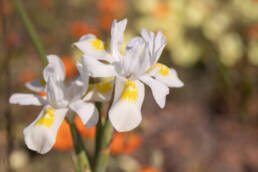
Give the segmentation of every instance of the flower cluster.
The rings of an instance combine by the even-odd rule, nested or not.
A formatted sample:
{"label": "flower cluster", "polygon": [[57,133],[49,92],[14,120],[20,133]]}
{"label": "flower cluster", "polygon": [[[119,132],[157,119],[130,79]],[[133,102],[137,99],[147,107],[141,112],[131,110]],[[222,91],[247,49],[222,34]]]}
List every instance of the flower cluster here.
{"label": "flower cluster", "polygon": [[[29,126],[24,129],[25,142],[28,148],[43,154],[51,150],[56,140],[57,133],[64,119],[76,113],[87,128],[91,128],[95,126],[99,119],[99,114],[93,102],[96,101],[108,102],[112,103],[108,112],[108,116],[115,129],[120,132],[130,131],[138,126],[142,119],[141,108],[144,98],[145,92],[144,83],[150,87],[155,100],[162,109],[165,105],[166,97],[169,93],[169,87],[182,87],[183,83],[179,79],[175,70],[157,62],[166,44],[166,40],[162,32],[154,33],[143,29],[140,36],[132,38],[127,44],[124,55],[120,51],[127,22],[127,18],[119,22],[113,20],[111,31],[111,41],[108,48],[106,43],[98,39],[95,35],[89,34],[82,36],[79,41],[73,44],[83,52],[81,60],[76,62],[76,67],[79,72],[79,76],[69,83],[65,81],[65,69],[62,61],[57,55],[51,55],[47,56],[49,64],[44,69],[42,78],[25,84],[30,89],[37,93],[33,94],[23,94],[17,93],[12,95],[9,101],[14,104],[44,106],[38,116]],[[102,77],[108,77],[113,78],[107,81],[96,83],[89,83],[89,77],[95,78]]]}
{"label": "flower cluster", "polygon": [[228,67],[236,66],[245,56],[251,64],[256,65],[258,64],[258,42],[255,34],[252,30],[257,30],[256,26],[258,19],[258,3],[254,0],[247,0],[244,4],[242,0],[233,0],[226,3],[222,1],[199,0],[201,1],[191,0],[140,0],[136,1],[133,1],[135,12],[142,14],[134,20],[135,24],[137,30],[145,26],[149,29],[162,29],[167,37],[168,43],[168,51],[172,54],[170,57],[173,62],[184,67],[191,67],[197,64],[204,59],[207,60],[207,57],[215,57],[224,65]]}

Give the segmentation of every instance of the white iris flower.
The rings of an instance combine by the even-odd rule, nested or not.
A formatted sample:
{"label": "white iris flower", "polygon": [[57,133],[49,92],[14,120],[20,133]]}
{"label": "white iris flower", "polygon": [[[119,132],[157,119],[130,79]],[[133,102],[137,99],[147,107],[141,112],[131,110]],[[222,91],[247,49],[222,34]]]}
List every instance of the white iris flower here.
{"label": "white iris flower", "polygon": [[43,108],[38,116],[29,126],[24,129],[25,142],[29,149],[36,151],[42,154],[46,153],[51,150],[51,149],[55,143],[58,130],[64,119],[68,111],[71,110],[78,114],[85,125],[89,128],[95,126],[98,120],[99,116],[98,112],[95,107],[93,103],[85,103],[81,98],[85,93],[88,88],[88,82],[89,78],[88,73],[78,62],[77,67],[81,76],[77,78],[68,86],[64,83],[65,77],[65,71],[64,66],[60,58],[53,55],[48,57],[49,63],[44,70],[43,75],[46,82],[46,86],[45,90],[47,94],[45,98],[32,94],[19,94],[21,93],[14,94],[10,97],[9,102],[13,104],[28,105],[34,105],[43,106]]}
{"label": "white iris flower", "polygon": [[109,117],[115,129],[121,132],[132,130],[139,125],[142,119],[141,108],[145,96],[144,84],[147,84],[151,88],[154,98],[158,105],[162,108],[165,106],[166,97],[169,93],[169,87],[182,87],[183,83],[179,79],[175,70],[157,62],[166,44],[166,40],[162,32],[158,32],[156,35],[152,32],[146,30],[142,30],[141,37],[133,37],[127,44],[124,56],[119,52],[123,41],[123,37],[127,22],[127,18],[119,22],[113,20],[111,31],[110,53],[104,47],[105,44],[92,35],[87,35],[81,38],[81,40],[75,44],[80,50],[84,52],[84,56],[82,58],[82,65],[89,70],[90,76],[95,77],[116,77],[115,82],[115,90],[113,103],[109,112]]}

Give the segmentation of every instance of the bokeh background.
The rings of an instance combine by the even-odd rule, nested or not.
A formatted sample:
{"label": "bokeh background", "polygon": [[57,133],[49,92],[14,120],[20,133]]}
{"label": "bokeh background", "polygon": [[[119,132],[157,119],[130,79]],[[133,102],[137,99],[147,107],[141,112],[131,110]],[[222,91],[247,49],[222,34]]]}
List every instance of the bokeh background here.
{"label": "bokeh background", "polygon": [[[258,0],[252,0],[86,0],[23,0],[24,5],[48,54],[59,54],[65,63],[67,74],[71,80],[77,74],[72,62],[81,54],[71,44],[79,39],[83,34],[94,33],[99,38],[108,42],[110,38],[110,27],[113,19],[119,19],[128,18],[128,25],[125,34],[126,42],[132,37],[140,34],[142,28],[154,31],[162,30],[166,37],[168,43],[160,60],[167,65],[176,69],[186,86],[179,89],[171,89],[165,109],[160,109],[153,99],[148,88],[143,107],[143,121],[141,126],[132,132],[124,134],[116,134],[111,146],[112,156],[109,165],[109,172],[137,172],[141,170],[147,172],[155,171],[172,172],[258,172],[258,21]],[[39,113],[40,107],[9,105],[7,101],[10,94],[16,92],[30,92],[24,87],[25,83],[41,76],[42,63],[26,31],[12,2],[8,0],[1,0],[0,9],[0,37],[2,41],[0,48],[0,148],[0,171],[11,169],[15,171],[56,171],[69,172],[73,171],[73,152],[69,143],[69,134],[63,125],[64,131],[59,144],[49,153],[45,155],[40,155],[28,150],[24,143],[22,131]],[[94,140],[94,131],[89,131],[81,126],[79,121],[78,125],[85,134],[85,142],[88,149],[92,151]]]}

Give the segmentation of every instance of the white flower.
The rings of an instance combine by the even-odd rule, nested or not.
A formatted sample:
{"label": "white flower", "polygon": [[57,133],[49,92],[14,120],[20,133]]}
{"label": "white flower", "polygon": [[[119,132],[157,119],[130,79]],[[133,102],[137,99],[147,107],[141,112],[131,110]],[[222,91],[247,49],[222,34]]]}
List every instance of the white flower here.
{"label": "white flower", "polygon": [[63,66],[57,63],[51,63],[51,60],[57,59],[48,57],[50,64],[44,69],[44,78],[47,83],[45,89],[47,93],[46,98],[41,97],[33,94],[19,94],[21,93],[14,94],[10,97],[9,102],[13,104],[28,105],[43,105],[43,108],[38,116],[29,126],[24,129],[25,142],[28,147],[29,148],[42,154],[46,153],[51,150],[51,149],[55,143],[57,132],[68,111],[71,110],[78,114],[85,125],[89,128],[95,126],[98,120],[99,116],[98,112],[95,107],[93,103],[85,103],[81,98],[85,93],[88,87],[88,80],[89,78],[86,70],[78,62],[77,67],[81,75],[77,78],[68,86],[64,85],[65,74]]}
{"label": "white flower", "polygon": [[[86,34],[79,39],[79,41],[74,43],[75,46],[81,50],[83,54],[86,54],[91,56],[95,58],[96,59],[108,62],[108,63],[112,63],[114,61],[111,55],[106,49],[107,48],[105,43],[92,34]],[[107,81],[97,83],[89,84],[89,86],[87,94],[84,99],[84,100],[89,101],[97,101],[106,102],[110,101],[112,95],[113,87],[114,82],[113,79],[109,79],[109,81],[105,80]]]}
{"label": "white flower", "polygon": [[[115,89],[114,100],[109,112],[109,117],[116,130],[121,131],[128,131],[133,129],[139,125],[142,119],[141,112],[141,108],[144,97],[144,83],[148,85],[151,89],[155,100],[162,109],[165,105],[166,97],[169,93],[169,87],[182,87],[183,83],[179,79],[175,70],[157,62],[166,44],[166,40],[161,31],[155,34],[146,30],[142,30],[141,37],[136,37],[132,39],[127,43],[126,50],[124,56],[119,52],[123,41],[123,36],[127,22],[126,18],[119,22],[114,21],[111,30],[111,34],[110,53],[108,54],[106,50],[102,57],[95,57],[93,52],[88,53],[87,48],[81,41],[80,45],[76,44],[80,48],[84,47],[85,54],[82,58],[82,63],[89,71],[91,77],[109,77],[116,76],[115,83]],[[111,63],[108,64],[101,62],[104,60]]]}

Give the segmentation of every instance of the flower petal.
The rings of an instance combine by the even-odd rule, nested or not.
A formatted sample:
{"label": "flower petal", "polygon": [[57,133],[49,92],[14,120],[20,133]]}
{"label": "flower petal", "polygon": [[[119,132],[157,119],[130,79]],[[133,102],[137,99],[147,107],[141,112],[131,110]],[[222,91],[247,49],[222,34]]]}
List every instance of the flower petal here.
{"label": "flower petal", "polygon": [[47,83],[49,76],[53,76],[57,79],[56,80],[60,81],[64,81],[65,77],[65,70],[64,65],[62,61],[58,56],[54,55],[48,55],[47,57],[49,64],[45,67],[43,73],[44,79]]}
{"label": "flower petal", "polygon": [[93,103],[86,103],[81,100],[79,100],[70,104],[69,107],[75,112],[79,115],[82,121],[89,129],[93,127],[97,124],[99,117],[98,111],[97,110]]}
{"label": "flower petal", "polygon": [[89,78],[89,73],[86,67],[87,66],[85,66],[78,62],[76,62],[76,66],[80,74],[80,78],[81,80],[84,84],[86,89],[88,88]]}
{"label": "flower petal", "polygon": [[85,54],[82,58],[82,64],[86,67],[89,72],[90,76],[95,77],[108,77],[115,76],[116,73],[113,65],[105,64],[100,62],[93,57],[86,55]]}
{"label": "flower petal", "polygon": [[60,108],[65,107],[67,106],[68,102],[66,99],[65,93],[66,93],[65,87],[62,81],[61,82],[56,80],[55,77],[51,76],[52,77],[49,77],[46,89],[47,91],[47,100],[49,104],[56,108]]}
{"label": "flower petal", "polygon": [[106,102],[110,101],[112,95],[113,87],[113,80],[111,81],[106,81],[98,83],[92,84],[89,85],[89,88],[87,94],[84,99],[84,100],[89,101],[95,101]]}
{"label": "flower petal", "polygon": [[116,21],[118,20],[114,20],[112,24],[111,31],[111,43],[110,45],[112,56],[115,60],[119,61],[120,59],[120,53],[119,53],[121,45],[122,45],[124,37],[124,33],[127,23],[127,19],[123,19],[122,21],[118,22]]}
{"label": "flower petal", "polygon": [[83,36],[82,36],[79,41],[74,43],[74,45],[78,48],[85,54],[91,55],[97,59],[101,60],[105,60],[109,62],[112,62],[112,58],[111,57],[106,50],[106,44],[102,41],[97,38],[96,37],[95,35],[91,34],[87,34]]}
{"label": "flower petal", "polygon": [[25,86],[29,89],[35,92],[43,92],[45,89],[45,84],[43,79],[39,80],[41,79],[39,79],[29,82],[25,83]]}
{"label": "flower petal", "polygon": [[40,106],[46,103],[43,98],[42,98],[39,96],[33,94],[29,94],[15,93],[17,94],[13,94],[9,99],[9,103],[13,104],[26,105],[33,105]]}
{"label": "flower petal", "polygon": [[150,66],[152,66],[157,63],[158,59],[159,59],[161,54],[163,50],[166,45],[166,39],[162,32],[160,31],[158,32],[156,36],[155,35],[154,33],[143,29],[141,33],[141,34],[143,38],[147,43],[151,58],[150,59]]}
{"label": "flower petal", "polygon": [[148,76],[143,76],[139,78],[145,83],[151,88],[153,96],[155,100],[160,107],[160,108],[164,108],[166,100],[166,97],[169,93],[169,88],[164,84],[159,81],[152,78]]}
{"label": "flower petal", "polygon": [[45,106],[40,113],[36,119],[29,126],[25,128],[23,132],[24,134],[25,142],[28,148],[32,150],[36,151],[41,154],[43,154],[49,152],[55,143],[57,132],[65,116],[68,109],[54,109],[53,107],[49,106]]}
{"label": "flower petal", "polygon": [[154,77],[158,80],[165,84],[169,87],[177,87],[175,88],[183,87],[184,84],[183,83],[179,78],[177,73],[173,68],[169,68],[165,65],[160,63],[156,63],[151,69],[152,71],[157,70],[154,72],[149,71],[151,72],[149,74]]}
{"label": "flower petal", "polygon": [[154,48],[155,46],[154,53],[155,53],[154,56],[156,57],[155,60],[154,64],[157,62],[163,50],[166,45],[167,41],[166,43],[166,39],[165,37],[161,31],[159,31],[156,36],[155,39]]}
{"label": "flower petal", "polygon": [[88,88],[89,76],[88,71],[86,69],[81,63],[77,62],[76,65],[78,70],[80,74],[77,78],[73,80],[67,89],[67,96],[69,99],[69,101],[74,101],[80,99],[85,93]]}
{"label": "flower petal", "polygon": [[[115,97],[114,102],[111,107],[109,113],[109,117],[111,122],[116,130],[123,132],[129,131],[137,127],[140,123],[142,119],[141,112],[141,107],[143,102],[144,96],[144,86],[140,81],[136,80],[127,80],[123,82],[120,81],[116,81],[116,83],[120,83],[120,85],[116,85],[116,87],[120,87],[115,89],[115,90],[119,92],[115,92]],[[121,86],[123,86],[123,90],[121,92]]]}
{"label": "flower petal", "polygon": [[124,58],[122,59],[123,63],[123,67],[127,74],[128,73],[133,73],[137,74],[139,72],[141,64],[140,63],[140,55],[142,55],[145,44],[144,40],[140,37],[134,37],[136,38],[132,38],[128,43],[126,47],[126,50]]}
{"label": "flower petal", "polygon": [[154,53],[154,40],[155,36],[154,32],[151,32],[147,30],[143,29],[142,28],[141,35],[143,38],[148,44],[148,48],[150,52],[151,55],[155,54]]}
{"label": "flower petal", "polygon": [[67,89],[67,96],[69,99],[69,101],[73,101],[77,100],[81,98],[85,92],[87,88],[87,85],[84,84],[84,81],[83,83],[81,77],[79,77],[77,78],[71,82],[71,83]]}

